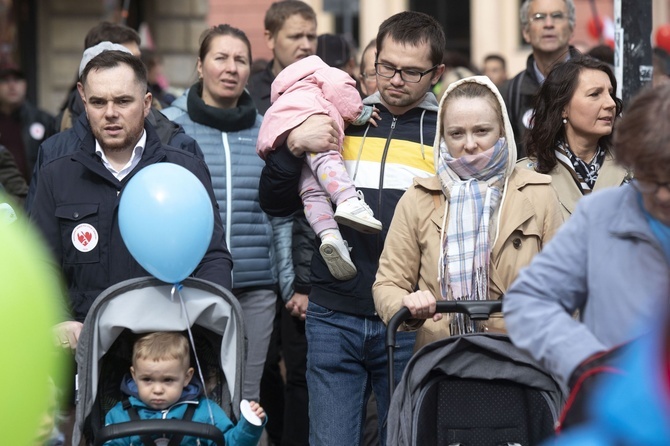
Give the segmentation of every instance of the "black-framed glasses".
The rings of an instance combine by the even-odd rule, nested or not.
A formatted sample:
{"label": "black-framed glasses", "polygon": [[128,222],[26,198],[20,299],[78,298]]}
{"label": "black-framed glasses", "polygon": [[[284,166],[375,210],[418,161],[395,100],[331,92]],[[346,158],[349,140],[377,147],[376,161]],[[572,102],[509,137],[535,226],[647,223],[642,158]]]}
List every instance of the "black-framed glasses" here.
{"label": "black-framed glasses", "polygon": [[566,19],[567,15],[563,12],[557,11],[558,12],[546,13],[536,13],[531,16],[530,19],[533,23],[541,23],[545,22],[546,18],[549,16],[552,22],[560,22]]}
{"label": "black-framed glasses", "polygon": [[666,189],[670,191],[670,183],[659,183],[651,181],[635,179],[635,177],[631,182],[632,186],[640,192],[644,194],[652,194],[650,195],[656,194],[661,187],[665,187]]}
{"label": "black-framed glasses", "polygon": [[438,65],[433,66],[433,67],[422,72],[414,70],[398,69],[398,68],[381,63],[375,62],[375,71],[379,76],[390,79],[394,77],[396,73],[400,73],[400,77],[404,82],[413,83],[417,83],[421,81],[422,77],[436,69]]}

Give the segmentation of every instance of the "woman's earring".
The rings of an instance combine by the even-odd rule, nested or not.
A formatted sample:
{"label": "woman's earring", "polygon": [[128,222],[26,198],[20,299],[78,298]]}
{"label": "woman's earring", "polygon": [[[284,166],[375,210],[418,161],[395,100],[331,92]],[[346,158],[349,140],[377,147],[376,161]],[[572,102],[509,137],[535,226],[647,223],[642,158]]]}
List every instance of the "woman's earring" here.
{"label": "woman's earring", "polygon": [[562,120],[563,124],[567,124],[568,121],[567,118],[563,118]]}

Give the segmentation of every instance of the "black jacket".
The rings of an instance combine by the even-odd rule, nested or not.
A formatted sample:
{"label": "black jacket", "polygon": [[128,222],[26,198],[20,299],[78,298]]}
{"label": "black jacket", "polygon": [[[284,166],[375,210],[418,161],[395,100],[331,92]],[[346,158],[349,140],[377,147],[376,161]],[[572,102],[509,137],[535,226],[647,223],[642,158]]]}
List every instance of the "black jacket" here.
{"label": "black jacket", "polygon": [[54,117],[48,113],[39,109],[25,100],[24,103],[14,112],[21,126],[20,132],[25,154],[26,182],[30,182],[30,175],[36,162],[39,147],[50,135],[50,130],[54,124]]}
{"label": "black jacket", "polygon": [[[204,156],[201,149],[196,141],[186,134],[181,126],[171,121],[157,109],[152,108],[146,119],[153,127],[161,143],[173,147],[180,148],[204,160]],[[66,144],[53,143],[43,146],[39,152],[36,148],[36,158],[31,166],[32,172],[32,179],[30,183],[25,205],[28,209],[34,199],[36,185],[40,169],[44,164],[67,153],[73,153],[77,147]],[[56,120],[56,126],[60,125],[64,113],[67,117],[67,122],[74,117],[71,125],[76,125],[77,119],[86,119],[82,101],[76,89],[70,96],[68,103],[68,108],[64,109]],[[62,130],[58,128],[53,134],[58,134]],[[71,127],[61,129],[66,130]]]}
{"label": "black jacket", "polygon": [[271,86],[275,77],[272,72],[273,60],[271,60],[263,70],[252,75],[248,82],[247,88],[255,104],[259,114],[264,115],[271,105]]}
{"label": "black jacket", "polygon": [[[185,151],[162,144],[150,123],[144,122],[147,135],[146,146],[139,165],[120,182],[105,168],[99,156],[95,154],[95,142],[85,115],[81,115],[72,128],[53,136],[43,144],[43,151],[51,153],[50,160],[42,165],[33,202],[28,210],[31,218],[42,231],[63,273],[69,295],[74,320],[83,321],[94,299],[106,288],[127,279],[149,275],[132,257],[122,240],[117,219],[120,195],[129,180],[143,167],[160,162],[170,162],[183,166],[196,175],[206,187],[214,207],[214,232],[208,250],[193,276],[211,281],[230,289],[232,260],[225,243],[224,231],[214,196],[208,169],[202,159]],[[75,248],[71,238],[74,227],[86,222],[98,230],[98,245],[89,252],[82,252]]]}
{"label": "black jacket", "polygon": [[[363,234],[345,226],[340,226],[341,233],[352,249],[351,257],[358,271],[354,278],[346,281],[337,280],[332,276],[320,255],[314,255],[311,264],[311,284],[310,301],[332,310],[362,316],[372,316],[376,314],[371,291],[386,236],[397,202],[419,171],[425,176],[434,175],[433,145],[437,119],[437,102],[430,92],[420,105],[400,116],[394,116],[380,103],[378,94],[366,98],[364,103],[376,105],[382,118],[377,127],[348,126],[342,156],[354,166],[346,169],[351,173],[357,171],[356,186],[365,194],[365,200],[384,227],[381,233],[376,235]],[[259,197],[262,209],[270,215],[286,216],[303,207],[298,191],[298,183],[304,159],[294,157],[284,145],[269,153],[259,186]],[[360,149],[366,162],[355,167]],[[315,238],[317,251],[320,240]]]}
{"label": "black jacket", "polygon": [[6,147],[0,145],[0,187],[4,188],[5,192],[13,196],[15,201],[14,204],[22,205],[28,191],[28,186],[16,163],[12,154]]}

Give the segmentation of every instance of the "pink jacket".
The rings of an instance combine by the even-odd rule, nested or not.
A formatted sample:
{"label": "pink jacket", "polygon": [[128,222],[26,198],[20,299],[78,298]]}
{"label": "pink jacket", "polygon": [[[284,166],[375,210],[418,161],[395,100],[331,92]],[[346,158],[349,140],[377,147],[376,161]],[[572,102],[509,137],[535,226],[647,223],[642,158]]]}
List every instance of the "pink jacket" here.
{"label": "pink jacket", "polygon": [[288,132],[300,124],[312,114],[326,114],[337,122],[340,130],[339,141],[341,147],[344,136],[344,122],[354,122],[364,110],[361,98],[350,75],[339,69],[328,66],[317,56],[310,56],[294,63],[282,70],[272,83],[271,92],[272,105],[264,115],[257,141],[257,152],[262,159],[271,151],[283,143]]}

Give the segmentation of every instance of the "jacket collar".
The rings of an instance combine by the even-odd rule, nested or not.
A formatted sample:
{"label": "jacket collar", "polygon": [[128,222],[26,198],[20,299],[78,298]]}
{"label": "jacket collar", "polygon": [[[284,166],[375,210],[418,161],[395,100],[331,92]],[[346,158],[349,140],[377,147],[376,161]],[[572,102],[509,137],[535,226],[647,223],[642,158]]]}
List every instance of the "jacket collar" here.
{"label": "jacket collar", "polygon": [[[551,172],[552,183],[559,196],[560,204],[571,214],[573,214],[577,203],[583,196],[572,175],[562,164],[558,163]],[[608,153],[598,175],[594,190],[595,191],[615,186],[620,186],[624,181],[627,176],[627,171],[616,163],[611,154]]]}
{"label": "jacket collar", "polygon": [[615,237],[624,238],[628,238],[632,237],[648,241],[658,246],[658,242],[653,234],[640,206],[638,199],[638,192],[629,184],[621,186],[620,196],[619,209],[625,209],[626,211],[617,212],[612,219],[609,228],[610,233]]}
{"label": "jacket collar", "polygon": [[[74,124],[73,129],[79,140],[79,149],[73,153],[72,159],[82,164],[89,169],[107,180],[118,184],[119,182],[103,165],[99,157],[95,153],[95,141],[86,114],[82,113]],[[144,127],[147,134],[146,146],[139,164],[122,182],[126,182],[138,171],[145,166],[159,161],[165,158],[166,154],[165,150],[153,126],[146,119]]]}
{"label": "jacket collar", "polygon": [[[540,84],[535,71],[535,59],[532,53],[527,57],[527,63],[525,73],[533,80],[534,86],[528,85],[528,93],[535,93]],[[582,55],[578,49],[573,46],[569,46],[569,57],[571,58],[578,57]]]}
{"label": "jacket collar", "polygon": [[[525,193],[507,193],[508,197],[504,205],[506,207],[510,206],[515,212],[505,213],[505,219],[500,226],[500,231],[493,250],[499,250],[513,231],[535,215],[535,208]],[[414,178],[415,184],[431,193],[440,195],[440,206],[435,208],[431,216],[431,220],[437,227],[441,229],[443,223],[442,219],[444,214],[446,203],[439,180],[436,176],[425,178]],[[519,168],[517,168],[511,173],[507,187],[517,191],[530,184],[551,184],[551,178],[546,175],[539,174]],[[501,206],[501,211],[498,217],[502,216],[504,210]]]}
{"label": "jacket collar", "polygon": [[[510,190],[519,191],[528,184],[551,184],[551,178],[547,175],[540,174],[520,168],[516,168],[511,173],[507,186],[506,201],[502,203],[498,218],[505,218],[500,222],[498,235],[491,253],[496,253],[501,250],[505,242],[517,228],[521,227],[535,215],[535,208],[526,194],[522,193],[509,193]],[[432,222],[438,229],[442,229],[446,203],[439,180],[436,176],[426,178],[415,178],[414,183],[440,198],[440,206],[435,208],[430,217]],[[490,268],[490,279],[494,286],[503,292],[507,287],[495,268]],[[523,231],[536,231],[540,235],[541,228],[528,226]],[[513,212],[505,212],[506,208],[513,209]]]}

